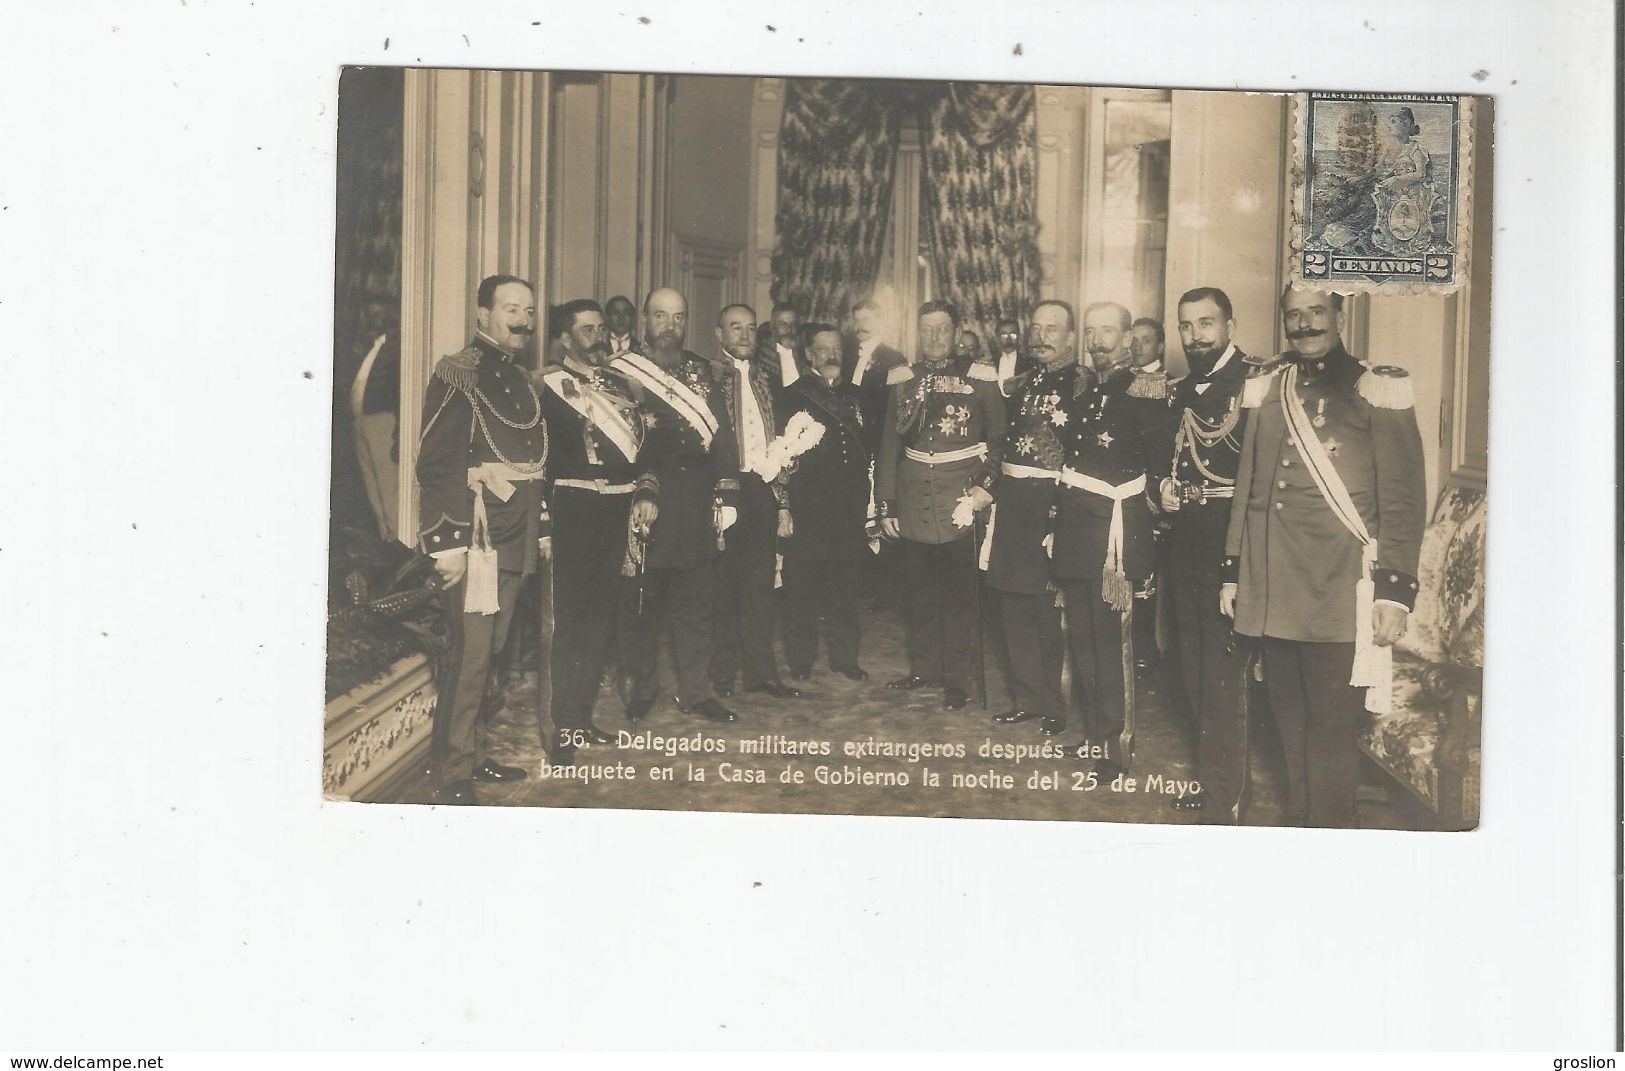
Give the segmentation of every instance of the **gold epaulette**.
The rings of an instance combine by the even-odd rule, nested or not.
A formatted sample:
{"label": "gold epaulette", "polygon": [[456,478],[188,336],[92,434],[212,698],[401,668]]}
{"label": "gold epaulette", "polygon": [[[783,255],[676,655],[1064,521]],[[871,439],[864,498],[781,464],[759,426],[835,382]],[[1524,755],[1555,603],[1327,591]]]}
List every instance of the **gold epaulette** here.
{"label": "gold epaulette", "polygon": [[913,378],[912,368],[906,363],[895,366],[888,371],[886,381],[888,386],[906,382]]}
{"label": "gold epaulette", "polygon": [[481,359],[481,352],[476,346],[469,346],[455,354],[444,356],[436,365],[434,374],[452,387],[461,390],[471,390],[476,387]]}
{"label": "gold epaulette", "polygon": [[976,362],[971,364],[964,374],[967,379],[993,383],[998,383],[997,368],[993,365],[980,362]]}
{"label": "gold epaulette", "polygon": [[1164,400],[1168,393],[1168,378],[1165,372],[1145,372],[1136,368],[1133,373],[1133,378],[1126,389],[1127,396],[1141,399]]}
{"label": "gold epaulette", "polygon": [[1260,408],[1268,397],[1274,375],[1283,367],[1282,361],[1278,359],[1272,362],[1263,364],[1255,364],[1250,367],[1248,376],[1244,383],[1241,403],[1243,408]]}
{"label": "gold epaulette", "polygon": [[1357,393],[1375,408],[1401,410],[1414,408],[1414,395],[1409,375],[1402,367],[1382,365],[1370,367],[1360,378],[1356,385]]}

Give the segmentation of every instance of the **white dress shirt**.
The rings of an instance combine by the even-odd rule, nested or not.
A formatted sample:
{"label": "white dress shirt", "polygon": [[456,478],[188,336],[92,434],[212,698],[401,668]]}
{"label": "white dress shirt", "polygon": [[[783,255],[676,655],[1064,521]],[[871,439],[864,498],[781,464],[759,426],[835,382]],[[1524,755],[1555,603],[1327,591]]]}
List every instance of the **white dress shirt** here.
{"label": "white dress shirt", "polygon": [[792,349],[781,344],[775,343],[779,358],[782,386],[787,387],[796,382],[800,377],[800,372]]}
{"label": "white dress shirt", "polygon": [[1205,394],[1206,390],[1212,386],[1211,380],[1233,357],[1235,350],[1235,344],[1231,342],[1213,367],[1204,378],[1206,381],[1196,384],[1195,389],[1198,394]]}
{"label": "white dress shirt", "polygon": [[860,342],[858,348],[858,356],[854,366],[850,381],[855,386],[860,384],[873,358],[874,352],[880,344],[879,340],[872,339],[865,342]]}
{"label": "white dress shirt", "polygon": [[766,465],[766,453],[768,446],[768,430],[755,393],[750,384],[751,363],[747,360],[733,359],[733,365],[740,375],[739,406],[743,455],[740,460],[741,470],[760,472]]}

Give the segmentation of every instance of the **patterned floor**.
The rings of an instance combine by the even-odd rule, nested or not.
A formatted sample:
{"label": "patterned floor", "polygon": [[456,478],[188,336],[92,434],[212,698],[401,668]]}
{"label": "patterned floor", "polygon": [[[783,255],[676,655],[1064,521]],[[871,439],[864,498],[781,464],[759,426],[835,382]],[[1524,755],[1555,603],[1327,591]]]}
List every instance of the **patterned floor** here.
{"label": "patterned floor", "polygon": [[[543,775],[546,764],[537,726],[538,678],[534,671],[510,675],[506,706],[487,727],[494,758],[529,770],[530,779],[515,785],[480,785],[481,801],[492,805],[676,809],[1164,823],[1195,823],[1202,818],[1170,807],[1167,791],[1145,791],[1148,777],[1159,774],[1164,783],[1194,780],[1194,740],[1179,700],[1154,681],[1142,688],[1132,792],[1086,787],[1087,764],[1041,756],[1013,761],[988,754],[994,745],[1043,744],[1034,725],[996,726],[990,716],[1010,705],[996,659],[988,652],[989,710],[973,703],[955,713],[940,710],[941,692],[900,693],[886,689],[883,682],[906,672],[903,629],[896,613],[864,614],[863,663],[872,679],[853,683],[819,665],[797,701],[742,694],[726,701],[739,718],[725,727],[682,713],[665,694],[635,734],[693,743],[722,742],[726,751],[698,753],[615,745],[581,749],[576,766],[635,767],[634,780]],[[1282,763],[1272,727],[1266,725],[1252,735],[1252,796],[1247,825],[1278,825],[1282,817]],[[964,758],[920,758],[844,754],[846,745],[868,742],[923,745],[962,744]],[[741,754],[740,742],[765,737],[829,742],[829,756]],[[818,767],[879,775],[908,775],[909,784],[822,784],[816,779]],[[627,729],[619,699],[609,689],[601,694],[595,719],[611,733]],[[429,803],[434,797],[426,772],[401,783],[389,802]],[[1411,823],[1387,807],[1365,806],[1365,824],[1392,827]],[[725,774],[760,770],[761,783],[728,781]],[[670,767],[670,780],[652,778],[652,767]],[[1011,788],[990,787],[999,774],[1011,777]],[[780,780],[785,770],[802,773],[801,783]],[[925,785],[925,769],[940,777],[940,784]],[[703,771],[705,780],[689,780],[690,768]],[[955,787],[955,775],[976,780]]]}

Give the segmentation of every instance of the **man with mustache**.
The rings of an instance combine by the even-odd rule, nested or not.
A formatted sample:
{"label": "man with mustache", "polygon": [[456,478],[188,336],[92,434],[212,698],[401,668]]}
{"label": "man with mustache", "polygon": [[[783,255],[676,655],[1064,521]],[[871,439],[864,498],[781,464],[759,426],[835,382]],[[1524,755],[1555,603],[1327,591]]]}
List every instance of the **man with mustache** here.
{"label": "man with mustache", "polygon": [[1074,706],[1082,706],[1086,741],[1072,750],[1080,757],[1096,759],[1095,774],[1101,783],[1108,783],[1128,765],[1134,709],[1132,668],[1125,676],[1125,661],[1132,666],[1132,633],[1124,634],[1138,608],[1133,590],[1150,576],[1154,559],[1152,520],[1147,497],[1147,475],[1159,455],[1167,417],[1166,376],[1139,374],[1132,366],[1129,349],[1131,317],[1124,306],[1111,302],[1091,304],[1084,313],[1084,340],[1094,367],[1095,381],[1062,401],[1066,445],[1054,544],[1053,571],[1063,590],[1069,641],[1074,659]]}
{"label": "man with mustache", "polygon": [[1013,420],[1020,405],[1020,398],[1026,378],[1038,365],[1031,355],[1020,352],[1019,346],[1021,334],[1020,325],[1016,320],[1008,318],[998,322],[995,329],[993,350],[997,381],[1001,391],[1009,400],[1010,415]]}
{"label": "man with mustache", "polygon": [[593,724],[591,715],[610,650],[619,590],[630,539],[647,532],[658,518],[658,480],[639,460],[645,429],[640,389],[621,372],[604,367],[610,361],[603,312],[594,300],[578,299],[558,308],[556,341],[562,352],[562,365],[543,374],[543,412],[551,447],[548,496],[555,524],[553,586],[555,631],[550,660],[552,736],[542,733],[554,765],[569,765],[578,746],[613,744],[613,736]]}
{"label": "man with mustache", "polygon": [[794,529],[787,493],[788,474],[781,471],[766,479],[768,447],[784,427],[775,415],[778,388],[776,363],[757,352],[755,312],[747,305],[734,303],[721,309],[715,331],[723,356],[718,372],[723,402],[735,433],[740,468],[738,518],[717,561],[714,638],[709,673],[715,693],[726,698],[734,693],[736,676],[742,673],[744,690],[780,699],[797,697],[799,693],[781,682],[773,646],[774,618],[773,597],[779,539],[789,539]]}
{"label": "man with mustache", "polygon": [[988,490],[995,503],[989,522],[984,557],[988,588],[998,595],[1015,706],[993,718],[999,725],[1038,721],[1047,736],[1061,733],[1067,720],[1061,686],[1064,649],[1059,615],[1050,585],[1049,549],[1069,418],[1064,403],[1077,393],[1076,322],[1071,305],[1051,298],[1033,307],[1029,349],[1037,364],[1015,399],[1015,414],[1007,431],[999,476]]}
{"label": "man with mustache", "polygon": [[660,506],[646,545],[634,543],[633,579],[624,585],[619,628],[623,671],[629,679],[626,714],[634,721],[647,714],[657,693],[658,621],[669,619],[676,670],[678,704],[682,710],[719,722],[733,722],[736,716],[715,698],[708,675],[713,641],[714,559],[737,515],[739,480],[737,442],[711,362],[684,349],[688,311],[685,297],[672,287],[652,289],[643,303],[643,334],[648,354],[624,353],[608,366],[642,389],[645,432],[639,463],[660,483]]}
{"label": "man with mustache", "polygon": [[1172,801],[1177,810],[1205,810],[1207,822],[1240,825],[1246,804],[1246,726],[1243,713],[1245,646],[1233,635],[1228,618],[1214,612],[1237,469],[1249,411],[1242,406],[1243,385],[1250,372],[1262,367],[1231,341],[1235,322],[1230,298],[1216,287],[1199,287],[1182,294],[1177,307],[1179,336],[1190,372],[1172,391],[1167,445],[1157,457],[1158,504],[1169,526],[1163,549],[1164,591],[1172,620],[1184,687],[1197,727],[1199,792]]}
{"label": "man with mustache", "polygon": [[1288,764],[1291,817],[1312,826],[1347,828],[1356,822],[1357,732],[1366,711],[1386,713],[1392,700],[1391,645],[1404,634],[1417,590],[1416,574],[1426,510],[1422,446],[1408,374],[1394,366],[1367,366],[1343,349],[1343,296],[1289,284],[1279,304],[1290,348],[1276,371],[1247,382],[1243,403],[1253,410],[1243,439],[1226,539],[1221,611],[1234,618],[1237,634],[1261,640],[1264,679]]}
{"label": "man with mustache", "polygon": [[800,331],[801,323],[799,311],[794,304],[787,301],[779,301],[774,304],[770,316],[770,322],[777,364],[778,380],[775,386],[775,397],[779,396],[798,380],[806,369],[806,360],[801,347]]}
{"label": "man with mustache", "polygon": [[624,295],[617,295],[610,298],[604,307],[606,332],[605,339],[611,359],[627,352],[641,352],[641,343],[636,334],[637,310],[632,301]]}
{"label": "man with mustache", "polygon": [[519,358],[531,340],[536,314],[532,284],[514,275],[493,275],[480,282],[477,293],[477,331],[467,348],[439,360],[426,390],[416,471],[419,484],[419,549],[433,557],[442,587],[441,602],[448,631],[448,645],[439,674],[431,747],[439,802],[459,805],[478,804],[475,784],[524,780],[527,771],[488,759],[479,709],[490,679],[493,656],[505,647],[522,578],[535,572],[540,555],[550,551],[549,520],[541,485],[549,449],[541,402]]}
{"label": "man with mustache", "polygon": [[[867,300],[855,307],[852,314],[853,334],[843,378],[855,388],[862,418],[865,446],[871,461],[878,456],[885,419],[889,377],[894,369],[906,367],[908,363],[904,353],[884,342],[884,311],[877,301]],[[870,612],[883,612],[899,601],[902,569],[897,543],[886,540],[881,542],[879,553],[872,556],[868,573],[873,599]]]}
{"label": "man with mustache", "polygon": [[857,604],[860,565],[870,557],[865,518],[870,497],[869,456],[856,387],[842,381],[843,345],[840,331],[828,324],[810,324],[807,329],[812,370],[795,384],[787,398],[786,420],[804,412],[825,429],[817,444],[800,456],[788,483],[789,501],[796,521],[793,535],[785,543],[784,651],[794,679],[807,680],[818,652],[818,621],[823,617],[828,667],[852,681],[867,680],[867,673],[859,664],[860,628]]}
{"label": "man with mustache", "polygon": [[919,307],[920,358],[913,366],[894,369],[880,454],[876,464],[876,497],[883,536],[901,541],[910,601],[908,676],[887,683],[890,689],[909,690],[942,685],[944,710],[960,709],[969,701],[970,667],[976,664],[978,575],[971,515],[992,502],[986,490],[1000,461],[1006,421],[1005,401],[990,378],[978,379],[969,363],[952,355],[961,317],[957,305],[934,299]]}

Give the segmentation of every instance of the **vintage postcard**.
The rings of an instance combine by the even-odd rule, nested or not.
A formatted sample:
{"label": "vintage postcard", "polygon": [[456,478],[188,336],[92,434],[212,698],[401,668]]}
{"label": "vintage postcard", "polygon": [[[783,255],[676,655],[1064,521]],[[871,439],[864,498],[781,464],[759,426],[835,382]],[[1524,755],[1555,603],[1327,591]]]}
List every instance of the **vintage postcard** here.
{"label": "vintage postcard", "polygon": [[347,68],[340,92],[331,560],[322,790],[330,800],[1463,831],[1477,825],[1483,656],[1490,279],[1470,235],[1490,233],[1488,99],[1434,95],[1261,92],[668,74]]}
{"label": "vintage postcard", "polygon": [[1303,281],[1350,290],[1382,293],[1431,291],[1449,293],[1464,284],[1470,272],[1472,177],[1474,153],[1474,98],[1453,95],[1385,93],[1308,93],[1295,95],[1292,167],[1296,205],[1293,219],[1295,276]]}

